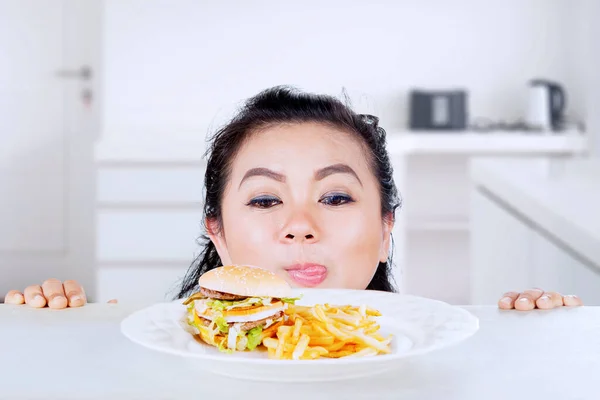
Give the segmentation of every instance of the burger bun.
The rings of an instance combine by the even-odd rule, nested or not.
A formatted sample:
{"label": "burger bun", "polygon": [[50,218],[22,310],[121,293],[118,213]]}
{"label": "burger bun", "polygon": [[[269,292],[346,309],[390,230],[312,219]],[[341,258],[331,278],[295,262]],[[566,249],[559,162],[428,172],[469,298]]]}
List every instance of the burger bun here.
{"label": "burger bun", "polygon": [[200,287],[215,291],[248,297],[267,297],[278,298],[293,297],[292,288],[285,280],[268,270],[259,267],[247,265],[226,265],[211,270],[205,273],[200,277],[198,282]]}

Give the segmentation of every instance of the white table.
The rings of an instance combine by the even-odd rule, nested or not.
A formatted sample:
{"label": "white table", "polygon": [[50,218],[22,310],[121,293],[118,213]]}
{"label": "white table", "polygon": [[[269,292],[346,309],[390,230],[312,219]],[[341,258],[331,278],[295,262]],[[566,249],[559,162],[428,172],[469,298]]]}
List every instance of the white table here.
{"label": "white table", "polygon": [[293,399],[329,398],[340,399],[494,399],[600,399],[600,388],[597,383],[600,376],[600,307],[565,308],[548,311],[537,310],[532,312],[502,311],[494,307],[464,307],[480,319],[481,330],[470,339],[457,346],[404,361],[396,371],[363,380],[312,384],[290,384],[262,383],[231,379],[192,370],[179,358],[148,350],[131,342],[121,334],[119,324],[122,318],[137,308],[130,305],[90,304],[83,308],[55,311],[47,309],[35,310],[22,306],[0,305],[0,398],[5,399],[224,399],[236,398]]}

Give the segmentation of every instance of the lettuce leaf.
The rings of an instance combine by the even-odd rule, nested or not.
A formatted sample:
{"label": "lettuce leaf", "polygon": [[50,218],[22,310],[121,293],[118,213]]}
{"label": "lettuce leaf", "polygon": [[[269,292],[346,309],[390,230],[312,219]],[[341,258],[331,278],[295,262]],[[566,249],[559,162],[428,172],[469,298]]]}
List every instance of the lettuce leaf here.
{"label": "lettuce leaf", "polygon": [[223,318],[222,313],[215,318],[214,317],[214,321],[220,332],[224,333],[228,333],[229,329],[229,326],[226,321],[224,317]]}
{"label": "lettuce leaf", "polygon": [[217,347],[219,351],[230,354],[234,352],[232,351],[234,350],[227,348],[227,337],[219,342]]}
{"label": "lettuce leaf", "polygon": [[188,304],[193,302],[193,301],[198,299],[202,299],[206,298],[205,296],[198,292],[199,293],[195,293],[187,298],[183,302],[184,305],[188,305]]}
{"label": "lettuce leaf", "polygon": [[248,339],[247,347],[250,351],[254,350],[261,342],[262,341],[261,336],[262,338],[262,327],[259,326],[252,329],[247,333],[247,341]]}
{"label": "lettuce leaf", "polygon": [[250,297],[243,300],[234,301],[222,300],[213,299],[206,302],[206,305],[214,310],[219,311],[231,310],[237,308],[254,306],[255,305],[270,304],[271,298]]}
{"label": "lettuce leaf", "polygon": [[295,302],[299,300],[303,297],[301,294],[301,296],[294,298],[281,298],[281,301],[285,303],[291,304],[295,304]]}
{"label": "lettuce leaf", "polygon": [[215,300],[210,300],[206,302],[206,305],[212,309],[216,311],[220,311],[221,312],[225,310],[226,306],[225,301],[214,299]]}

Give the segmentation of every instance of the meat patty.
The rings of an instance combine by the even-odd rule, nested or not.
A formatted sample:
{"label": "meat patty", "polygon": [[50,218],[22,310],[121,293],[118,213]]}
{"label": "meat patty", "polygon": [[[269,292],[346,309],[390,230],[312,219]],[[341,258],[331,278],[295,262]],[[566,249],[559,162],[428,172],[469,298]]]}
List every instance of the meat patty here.
{"label": "meat patty", "polygon": [[224,300],[243,300],[247,298],[247,296],[242,296],[221,292],[212,290],[204,288],[200,288],[200,293],[204,296],[210,298]]}
{"label": "meat patty", "polygon": [[[266,325],[267,320],[275,320],[281,318],[283,315],[283,311],[281,311],[276,314],[267,318],[261,320],[255,321],[251,321],[241,324],[240,329],[242,331],[248,331],[256,327]],[[199,316],[199,318],[203,325],[208,326],[210,325],[211,321]],[[228,323],[229,327],[233,327],[234,323]]]}
{"label": "meat patty", "polygon": [[[283,315],[283,310],[272,316],[261,320],[247,322],[242,325],[240,329],[243,331],[249,331],[249,330],[259,326],[263,326],[267,323],[266,322],[268,319],[273,320],[280,319]],[[230,324],[230,326],[232,325],[234,324]]]}

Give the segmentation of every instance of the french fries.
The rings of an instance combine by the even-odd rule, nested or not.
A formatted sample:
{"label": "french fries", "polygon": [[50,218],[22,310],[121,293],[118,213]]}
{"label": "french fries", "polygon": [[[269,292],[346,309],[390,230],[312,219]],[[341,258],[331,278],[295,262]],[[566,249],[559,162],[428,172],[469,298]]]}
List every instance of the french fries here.
{"label": "french fries", "polygon": [[377,311],[366,306],[334,306],[327,304],[311,306],[290,305],[285,312],[288,317],[285,322],[263,334],[263,345],[268,349],[268,357],[272,359],[310,360],[321,358],[364,357],[390,353],[392,336],[385,338],[378,333],[380,328],[375,318],[382,315]]}

